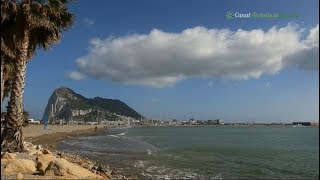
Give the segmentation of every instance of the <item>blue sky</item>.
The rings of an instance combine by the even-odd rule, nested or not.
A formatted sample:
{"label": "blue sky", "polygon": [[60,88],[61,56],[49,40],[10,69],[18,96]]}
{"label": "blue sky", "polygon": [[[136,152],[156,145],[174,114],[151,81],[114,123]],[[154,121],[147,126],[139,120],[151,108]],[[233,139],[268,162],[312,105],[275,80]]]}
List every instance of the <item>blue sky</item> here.
{"label": "blue sky", "polygon": [[[253,119],[257,122],[319,121],[319,62],[314,57],[319,56],[319,46],[310,45],[309,41],[318,44],[319,37],[315,40],[310,35],[310,30],[319,24],[318,0],[303,1],[299,0],[261,1],[256,0],[220,1],[205,0],[199,1],[184,0],[152,1],[147,0],[131,1],[103,1],[93,0],[72,2],[69,7],[76,17],[75,25],[64,34],[60,42],[52,47],[49,52],[38,51],[36,56],[28,63],[25,93],[25,107],[34,118],[41,118],[50,95],[57,87],[66,86],[87,97],[102,97],[122,100],[144,116],[163,119],[191,117],[202,119],[210,119],[221,118],[228,122],[245,122]],[[224,15],[229,11],[244,13],[252,12],[273,13],[299,13],[299,18],[249,19],[242,18],[227,20]],[[256,37],[265,36],[259,45],[253,46]],[[226,45],[226,52],[213,44]],[[273,27],[277,28],[275,32],[266,33]],[[226,39],[218,40],[223,34],[227,34]],[[209,53],[203,59],[203,50]],[[231,46],[239,48],[229,50]],[[284,33],[278,28],[285,28]],[[297,31],[301,33],[295,38]],[[271,45],[279,43],[279,47]],[[214,39],[211,45],[210,37]]]}

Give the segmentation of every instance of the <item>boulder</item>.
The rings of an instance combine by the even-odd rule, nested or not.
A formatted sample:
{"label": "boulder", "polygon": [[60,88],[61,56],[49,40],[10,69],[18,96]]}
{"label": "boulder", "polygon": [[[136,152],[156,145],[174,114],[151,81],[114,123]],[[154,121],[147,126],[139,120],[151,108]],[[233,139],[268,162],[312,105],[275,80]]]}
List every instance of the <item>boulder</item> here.
{"label": "boulder", "polygon": [[24,142],[24,148],[28,155],[33,155],[42,154],[41,150],[38,148],[37,147],[37,146],[32,144],[28,142]]}
{"label": "boulder", "polygon": [[[42,180],[59,180],[57,179],[62,180],[73,180],[80,179],[74,176],[40,176],[36,174],[34,175],[28,174],[24,174],[23,179],[30,180],[39,180],[37,179]],[[14,179],[16,178],[11,178]]]}
{"label": "boulder", "polygon": [[65,154],[62,152],[58,152],[58,154],[57,155],[62,158],[65,158]]}
{"label": "boulder", "polygon": [[5,166],[4,171],[5,174],[13,174],[17,172],[26,173],[35,173],[37,170],[34,161],[33,161],[29,159],[13,159]]}
{"label": "boulder", "polygon": [[25,150],[32,149],[34,145],[32,143],[25,141],[23,142]]}
{"label": "boulder", "polygon": [[43,154],[42,151],[34,149],[31,149],[27,151],[29,156],[30,154],[31,156],[34,155],[38,155]]}
{"label": "boulder", "polygon": [[25,148],[26,151],[28,155],[33,155],[42,154],[42,151],[33,147],[32,147]]}
{"label": "boulder", "polygon": [[93,167],[93,165],[89,163],[85,163],[87,162],[83,163],[82,162],[81,166],[87,169],[92,169]]}
{"label": "boulder", "polygon": [[31,143],[31,142],[25,141],[23,142],[25,147],[30,147],[34,145]]}
{"label": "boulder", "polygon": [[58,158],[49,163],[49,164],[45,171],[45,176],[75,176],[79,178],[88,179],[104,179],[103,177],[96,174],[73,163],[71,163],[66,160],[61,158]]}
{"label": "boulder", "polygon": [[42,150],[42,146],[41,145],[37,145],[35,148],[35,149],[40,150]]}
{"label": "boulder", "polygon": [[52,152],[48,149],[43,149],[42,153],[45,154],[52,154]]}
{"label": "boulder", "polygon": [[55,157],[51,154],[39,154],[37,157],[37,169],[39,172],[39,174],[44,175],[45,173],[45,171],[48,166],[50,162],[56,159],[56,157]]}
{"label": "boulder", "polygon": [[14,153],[10,153],[6,152],[2,154],[1,159],[16,159],[16,154]]}

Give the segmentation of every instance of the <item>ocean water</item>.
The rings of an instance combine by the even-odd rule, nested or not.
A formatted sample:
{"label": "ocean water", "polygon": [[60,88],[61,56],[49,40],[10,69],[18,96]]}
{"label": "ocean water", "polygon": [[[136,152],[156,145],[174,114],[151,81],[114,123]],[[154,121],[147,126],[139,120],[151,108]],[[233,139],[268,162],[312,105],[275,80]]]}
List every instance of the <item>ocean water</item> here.
{"label": "ocean water", "polygon": [[58,148],[68,152],[73,152],[93,159],[102,164],[109,164],[116,169],[117,174],[121,174],[131,178],[144,179],[319,179],[319,127],[278,127],[274,126],[252,127],[238,127],[232,126],[204,127],[157,127],[123,128],[107,129],[105,134],[97,136],[79,137],[66,140],[61,143]]}

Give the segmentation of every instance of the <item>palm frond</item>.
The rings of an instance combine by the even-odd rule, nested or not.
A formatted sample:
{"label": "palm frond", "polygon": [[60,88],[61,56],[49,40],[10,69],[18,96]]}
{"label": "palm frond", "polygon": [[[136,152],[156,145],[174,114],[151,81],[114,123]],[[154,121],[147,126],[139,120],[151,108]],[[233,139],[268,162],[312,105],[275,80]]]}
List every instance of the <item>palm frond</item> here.
{"label": "palm frond", "polygon": [[15,57],[17,53],[16,50],[17,49],[16,45],[23,39],[25,35],[29,35],[29,40],[28,57],[30,58],[34,55],[37,48],[41,48],[48,50],[54,43],[58,42],[61,37],[63,31],[65,31],[71,27],[74,21],[74,15],[69,12],[66,6],[70,1],[68,0],[33,0],[11,1],[1,1],[1,44],[5,51],[11,58]]}

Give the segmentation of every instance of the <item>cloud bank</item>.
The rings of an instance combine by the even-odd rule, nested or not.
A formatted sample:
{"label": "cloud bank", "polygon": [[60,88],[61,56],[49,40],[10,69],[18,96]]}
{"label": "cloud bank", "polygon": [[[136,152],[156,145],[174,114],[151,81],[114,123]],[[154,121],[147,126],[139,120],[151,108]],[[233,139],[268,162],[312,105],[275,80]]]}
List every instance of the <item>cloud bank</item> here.
{"label": "cloud bank", "polygon": [[[302,69],[309,70],[319,70],[319,24],[308,30],[300,29],[296,26],[289,24],[283,28],[273,27],[265,31],[261,29],[245,30],[240,29],[233,31],[226,29],[208,29],[204,27],[197,27],[186,29],[179,33],[169,33],[158,29],[154,29],[148,34],[137,34],[120,37],[103,39],[98,38],[90,40],[90,49],[87,55],[81,57],[76,60],[77,69],[79,74],[87,75],[96,79],[105,80],[109,80],[129,84],[135,84],[146,85],[156,87],[164,87],[172,85],[181,80],[193,77],[216,77],[235,80],[244,80],[254,78],[258,78],[264,74],[275,74],[287,67],[292,66],[297,66]],[[307,31],[307,36],[303,37],[304,31]]]}

